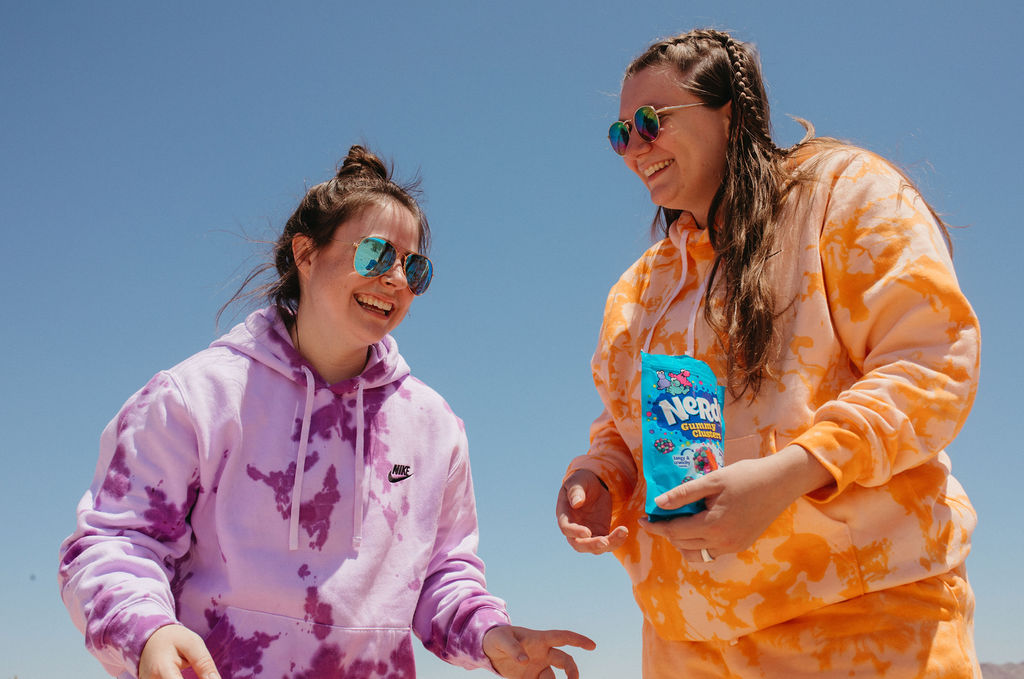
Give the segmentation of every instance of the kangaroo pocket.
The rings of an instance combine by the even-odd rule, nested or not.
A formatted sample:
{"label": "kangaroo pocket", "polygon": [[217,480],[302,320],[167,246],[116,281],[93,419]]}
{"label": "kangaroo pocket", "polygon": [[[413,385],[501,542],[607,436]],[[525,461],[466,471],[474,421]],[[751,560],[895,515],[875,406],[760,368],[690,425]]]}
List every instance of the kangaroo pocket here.
{"label": "kangaroo pocket", "polygon": [[[285,616],[230,607],[222,611],[221,616],[205,639],[218,670],[222,676],[243,679],[270,677],[286,679],[330,679],[353,676],[413,676],[414,658],[409,628],[346,628],[309,622]],[[194,679],[194,673],[188,672],[184,679]]]}
{"label": "kangaroo pocket", "polygon": [[[782,513],[750,548],[737,554],[725,554],[708,563],[684,561],[680,552],[667,541],[640,531],[636,541],[641,558],[624,560],[634,584],[634,594],[646,618],[662,638],[676,640],[730,640],[793,618],[826,605],[863,593],[858,563],[848,527],[824,514],[810,501],[800,498]],[[756,452],[733,450],[733,460],[757,457]],[[757,445],[758,437],[746,437],[745,445]],[[726,457],[731,455],[726,441]]]}

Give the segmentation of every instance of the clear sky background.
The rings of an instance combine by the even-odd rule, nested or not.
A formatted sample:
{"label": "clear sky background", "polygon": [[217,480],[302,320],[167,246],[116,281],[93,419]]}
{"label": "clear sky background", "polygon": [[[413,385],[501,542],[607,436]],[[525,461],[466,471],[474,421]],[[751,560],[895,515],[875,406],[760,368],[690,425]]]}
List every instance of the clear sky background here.
{"label": "clear sky background", "polygon": [[[3,323],[0,506],[6,518],[0,574],[0,679],[103,678],[60,602],[56,584],[57,545],[74,527],[74,506],[93,476],[99,433],[127,397],[155,374],[207,345],[217,335],[213,316],[265,251],[246,238],[274,238],[307,186],[329,177],[350,144],[362,142],[397,162],[401,177],[421,172],[434,239],[435,282],[395,334],[414,373],[441,392],[468,425],[489,585],[508,602],[514,622],[535,627],[569,627],[594,637],[599,650],[579,655],[584,678],[639,677],[641,621],[624,572],[614,558],[577,555],[554,526],[553,503],[567,461],[586,450],[588,425],[600,410],[588,370],[607,289],[647,245],[651,206],[645,190],[607,146],[605,131],[617,114],[619,77],[630,59],[655,38],[701,25],[729,29],[760,48],[779,143],[793,143],[802,131],[786,114],[810,118],[820,134],[848,138],[901,164],[953,225],[958,277],[982,320],[983,376],[972,416],[949,452],[981,518],[968,568],[977,596],[976,637],[982,662],[1024,662],[1024,555],[1019,348],[1022,331],[1022,62],[1019,43],[1024,14],[1019,3],[883,2],[548,2],[58,2],[1,1],[0,6],[0,215],[4,252],[0,284],[8,302]],[[418,649],[420,676],[429,679],[467,676]]]}

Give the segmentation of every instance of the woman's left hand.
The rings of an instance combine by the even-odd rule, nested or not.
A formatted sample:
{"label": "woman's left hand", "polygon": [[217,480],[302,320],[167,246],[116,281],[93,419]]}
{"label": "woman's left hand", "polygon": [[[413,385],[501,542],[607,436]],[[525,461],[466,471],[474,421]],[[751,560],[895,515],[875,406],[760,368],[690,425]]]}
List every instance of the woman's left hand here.
{"label": "woman's left hand", "polygon": [[569,645],[592,651],[596,646],[595,642],[585,636],[566,630],[538,630],[508,625],[501,625],[492,628],[484,635],[483,648],[496,672],[503,677],[519,679],[554,679],[555,675],[553,668],[563,669],[568,679],[578,679],[579,673],[572,656],[556,647]]}
{"label": "woman's left hand", "polygon": [[655,522],[640,520],[641,527],[650,534],[664,537],[680,550],[687,561],[702,561],[702,548],[711,558],[747,549],[789,505],[802,495],[822,487],[832,481],[832,476],[814,457],[798,446],[790,446],[775,454],[762,458],[741,460],[680,485],[658,497],[655,502],[664,509],[674,509],[704,498],[707,509],[699,514]]}

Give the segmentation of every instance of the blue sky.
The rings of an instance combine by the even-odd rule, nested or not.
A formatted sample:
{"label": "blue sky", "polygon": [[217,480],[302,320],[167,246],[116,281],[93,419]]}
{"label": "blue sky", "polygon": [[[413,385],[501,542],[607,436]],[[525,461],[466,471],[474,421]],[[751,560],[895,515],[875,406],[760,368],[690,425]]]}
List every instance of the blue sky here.
{"label": "blue sky", "polygon": [[[1021,495],[1024,461],[1012,424],[1019,421],[1022,230],[1021,56],[1016,46],[1024,16],[1019,4],[919,2],[646,2],[642,4],[550,2],[241,3],[3,2],[0,6],[0,211],[6,255],[0,286],[9,293],[2,354],[4,458],[0,506],[8,518],[6,557],[0,561],[0,677],[103,677],[59,601],[55,576],[57,544],[73,529],[73,509],[92,476],[100,431],[126,398],[156,372],[200,349],[215,337],[214,314],[264,252],[254,240],[275,237],[306,187],[327,177],[350,144],[362,142],[396,161],[401,176],[421,172],[434,239],[435,282],[395,334],[414,373],[441,392],[468,424],[488,581],[520,625],[573,628],[596,639],[599,650],[579,657],[584,678],[639,676],[640,618],[624,572],[613,558],[577,555],[566,546],[553,521],[553,500],[568,459],[586,450],[588,425],[600,409],[588,371],[607,289],[647,245],[651,205],[642,187],[608,148],[605,129],[616,115],[620,72],[653,38],[702,25],[728,29],[760,46],[779,142],[793,143],[801,130],[787,115],[809,118],[821,134],[846,138],[885,155],[905,168],[952,225],[958,274],[984,328],[982,381],[973,414],[950,450],[955,468],[981,515],[968,570],[977,594],[976,636],[983,662],[1024,662]],[[419,675],[428,679],[466,676],[420,651]]]}

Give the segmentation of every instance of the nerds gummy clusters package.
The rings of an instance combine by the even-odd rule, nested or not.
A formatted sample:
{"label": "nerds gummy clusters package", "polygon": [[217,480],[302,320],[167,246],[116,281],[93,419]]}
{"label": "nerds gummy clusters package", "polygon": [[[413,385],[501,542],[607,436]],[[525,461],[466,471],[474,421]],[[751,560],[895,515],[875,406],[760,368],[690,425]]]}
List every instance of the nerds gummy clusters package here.
{"label": "nerds gummy clusters package", "polygon": [[724,463],[724,423],[722,413],[724,390],[707,364],[688,356],[670,356],[642,353],[643,471],[647,486],[645,509],[650,521],[697,513],[705,509],[703,499],[674,510],[662,510],[654,502],[655,498],[678,485],[721,467]]}

